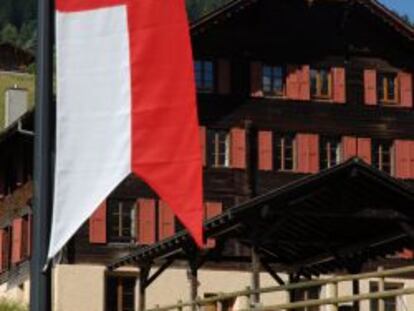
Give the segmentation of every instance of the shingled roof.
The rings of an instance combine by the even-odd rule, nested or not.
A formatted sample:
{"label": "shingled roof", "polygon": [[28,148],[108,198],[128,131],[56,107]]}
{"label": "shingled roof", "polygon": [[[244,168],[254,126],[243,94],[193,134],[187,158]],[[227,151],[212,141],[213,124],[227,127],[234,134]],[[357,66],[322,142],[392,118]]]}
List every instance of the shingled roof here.
{"label": "shingled roof", "polygon": [[[414,28],[410,25],[398,15],[376,0],[302,0],[304,1],[308,1],[310,6],[313,3],[332,2],[356,4],[365,8],[378,17],[391,27],[409,40],[414,42]],[[248,9],[266,0],[233,0],[225,5],[195,21],[192,25],[191,29],[194,36],[204,32],[209,28],[219,24],[226,20],[231,18]],[[274,1],[281,1],[279,0],[271,0]]]}

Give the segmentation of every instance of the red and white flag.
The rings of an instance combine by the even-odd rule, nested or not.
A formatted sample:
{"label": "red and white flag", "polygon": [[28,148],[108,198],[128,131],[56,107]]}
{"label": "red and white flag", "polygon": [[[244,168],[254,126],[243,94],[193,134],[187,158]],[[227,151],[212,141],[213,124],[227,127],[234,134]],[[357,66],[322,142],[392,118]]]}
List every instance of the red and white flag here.
{"label": "red and white flag", "polygon": [[57,136],[53,217],[49,257],[54,257],[102,202],[130,173],[134,173],[151,186],[170,207],[193,236],[198,245],[202,245],[202,169],[196,106],[191,46],[184,0],[56,0],[57,90]]}

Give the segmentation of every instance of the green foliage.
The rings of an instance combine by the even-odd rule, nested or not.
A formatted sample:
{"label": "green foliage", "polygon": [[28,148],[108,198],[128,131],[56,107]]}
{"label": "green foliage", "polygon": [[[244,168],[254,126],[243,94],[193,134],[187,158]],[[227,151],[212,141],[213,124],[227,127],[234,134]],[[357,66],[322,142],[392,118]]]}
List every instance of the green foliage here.
{"label": "green foliage", "polygon": [[17,28],[14,25],[10,24],[6,24],[1,31],[1,39],[2,43],[8,43],[16,46],[19,35]]}
{"label": "green foliage", "polygon": [[28,310],[27,306],[25,306],[16,302],[5,300],[7,299],[4,299],[0,300],[0,311],[28,311]]}

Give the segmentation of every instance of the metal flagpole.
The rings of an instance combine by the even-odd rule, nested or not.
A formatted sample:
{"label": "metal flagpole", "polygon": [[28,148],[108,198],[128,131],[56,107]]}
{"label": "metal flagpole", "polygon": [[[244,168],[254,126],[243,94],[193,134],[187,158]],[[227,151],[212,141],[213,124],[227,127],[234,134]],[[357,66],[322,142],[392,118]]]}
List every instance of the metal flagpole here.
{"label": "metal flagpole", "polygon": [[33,211],[33,249],[31,263],[31,268],[30,311],[51,311],[51,273],[50,268],[45,272],[43,271],[47,258],[52,209],[52,137],[54,136],[53,115],[53,78],[54,0],[38,0],[38,14],[37,25],[38,36],[36,60],[37,71],[36,80],[35,138],[34,163],[34,188]]}

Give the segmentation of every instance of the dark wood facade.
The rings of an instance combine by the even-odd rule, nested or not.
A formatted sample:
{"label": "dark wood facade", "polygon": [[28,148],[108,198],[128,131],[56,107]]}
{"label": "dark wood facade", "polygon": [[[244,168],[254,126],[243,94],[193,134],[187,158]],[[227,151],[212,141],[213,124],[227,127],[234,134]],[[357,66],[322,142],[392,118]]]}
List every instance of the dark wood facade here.
{"label": "dark wood facade", "polygon": [[[323,137],[335,137],[343,144],[346,137],[357,139],[370,139],[369,158],[374,141],[387,141],[393,146],[392,153],[396,152],[395,141],[410,142],[405,160],[414,161],[411,146],[414,136],[413,80],[414,66],[414,31],[387,10],[373,1],[238,0],[195,23],[192,28],[195,60],[211,62],[213,67],[213,88],[198,95],[199,114],[206,164],[204,170],[205,200],[213,210],[206,211],[214,214],[219,210],[218,203],[225,209],[320,170],[320,144]],[[171,220],[154,193],[136,177],[130,176],[111,194],[106,203],[78,232],[65,249],[65,261],[71,263],[84,263],[107,264],[141,246],[145,235],[145,243],[157,240],[168,232]],[[331,98],[317,99],[310,96],[311,76],[307,77],[308,99],[299,99],[288,96],[277,97],[257,96],[252,93],[253,64],[280,66],[284,69],[283,83],[286,88],[289,77],[289,67],[306,68],[308,74],[314,69],[324,69],[331,73],[335,67],[344,71],[344,102],[337,103]],[[318,160],[307,168],[301,167],[299,149],[294,152],[295,169],[282,171],[275,168],[261,169],[259,164],[262,148],[260,135],[263,131],[274,136],[289,133],[298,141],[298,133],[305,140],[310,137],[318,139],[317,149],[305,152],[318,154]],[[411,93],[411,104],[401,105],[366,104],[366,70],[397,75],[403,73],[410,76]],[[229,161],[215,168],[209,161],[211,150],[209,132],[221,130],[229,135],[227,155]],[[113,226],[118,226],[124,210],[130,217],[126,228],[130,232],[135,231],[127,241],[111,240]],[[404,176],[398,176],[395,166],[392,173],[396,177],[403,177],[409,184],[413,178],[411,171]],[[142,212],[143,207],[138,201],[143,198],[155,200],[144,203],[149,212]],[[274,145],[270,151],[272,164],[276,153]],[[395,153],[391,158],[394,166],[398,162]],[[345,160],[342,146],[340,162]],[[110,213],[115,205],[118,213]],[[181,228],[180,224],[174,224],[175,230]],[[116,214],[119,222],[111,221]],[[356,152],[352,156],[364,156]]]}
{"label": "dark wood facade", "polygon": [[[358,1],[315,1],[293,0],[285,1],[264,0],[260,1],[238,1],[196,23],[192,29],[195,60],[210,61],[213,65],[213,88],[207,92],[201,92],[198,97],[200,122],[204,131],[202,137],[207,159],[210,151],[207,132],[212,129],[230,132],[234,129],[243,130],[244,140],[242,165],[233,165],[232,158],[226,167],[212,167],[208,163],[204,170],[205,202],[220,202],[227,208],[307,175],[306,171],[259,170],[258,163],[260,144],[258,136],[260,132],[307,134],[318,136],[368,138],[374,141],[414,140],[414,111],[412,107],[377,105],[366,105],[364,71],[414,73],[414,53],[413,33],[385,9],[367,5]],[[297,65],[313,68],[343,68],[345,72],[345,103],[337,104],[331,100],[278,98],[252,96],[252,62],[282,66]],[[75,263],[106,263],[127,254],[139,244],[139,228],[136,227],[138,243],[103,243],[90,245],[90,224],[85,224],[69,245],[69,261]],[[157,198],[154,193],[133,176],[110,195],[110,200],[136,200],[140,198]],[[151,230],[156,230],[152,238],[156,241],[161,226],[159,209],[155,208],[151,217],[155,220]],[[230,149],[229,158],[234,153]],[[229,142],[230,148],[235,142]]]}

